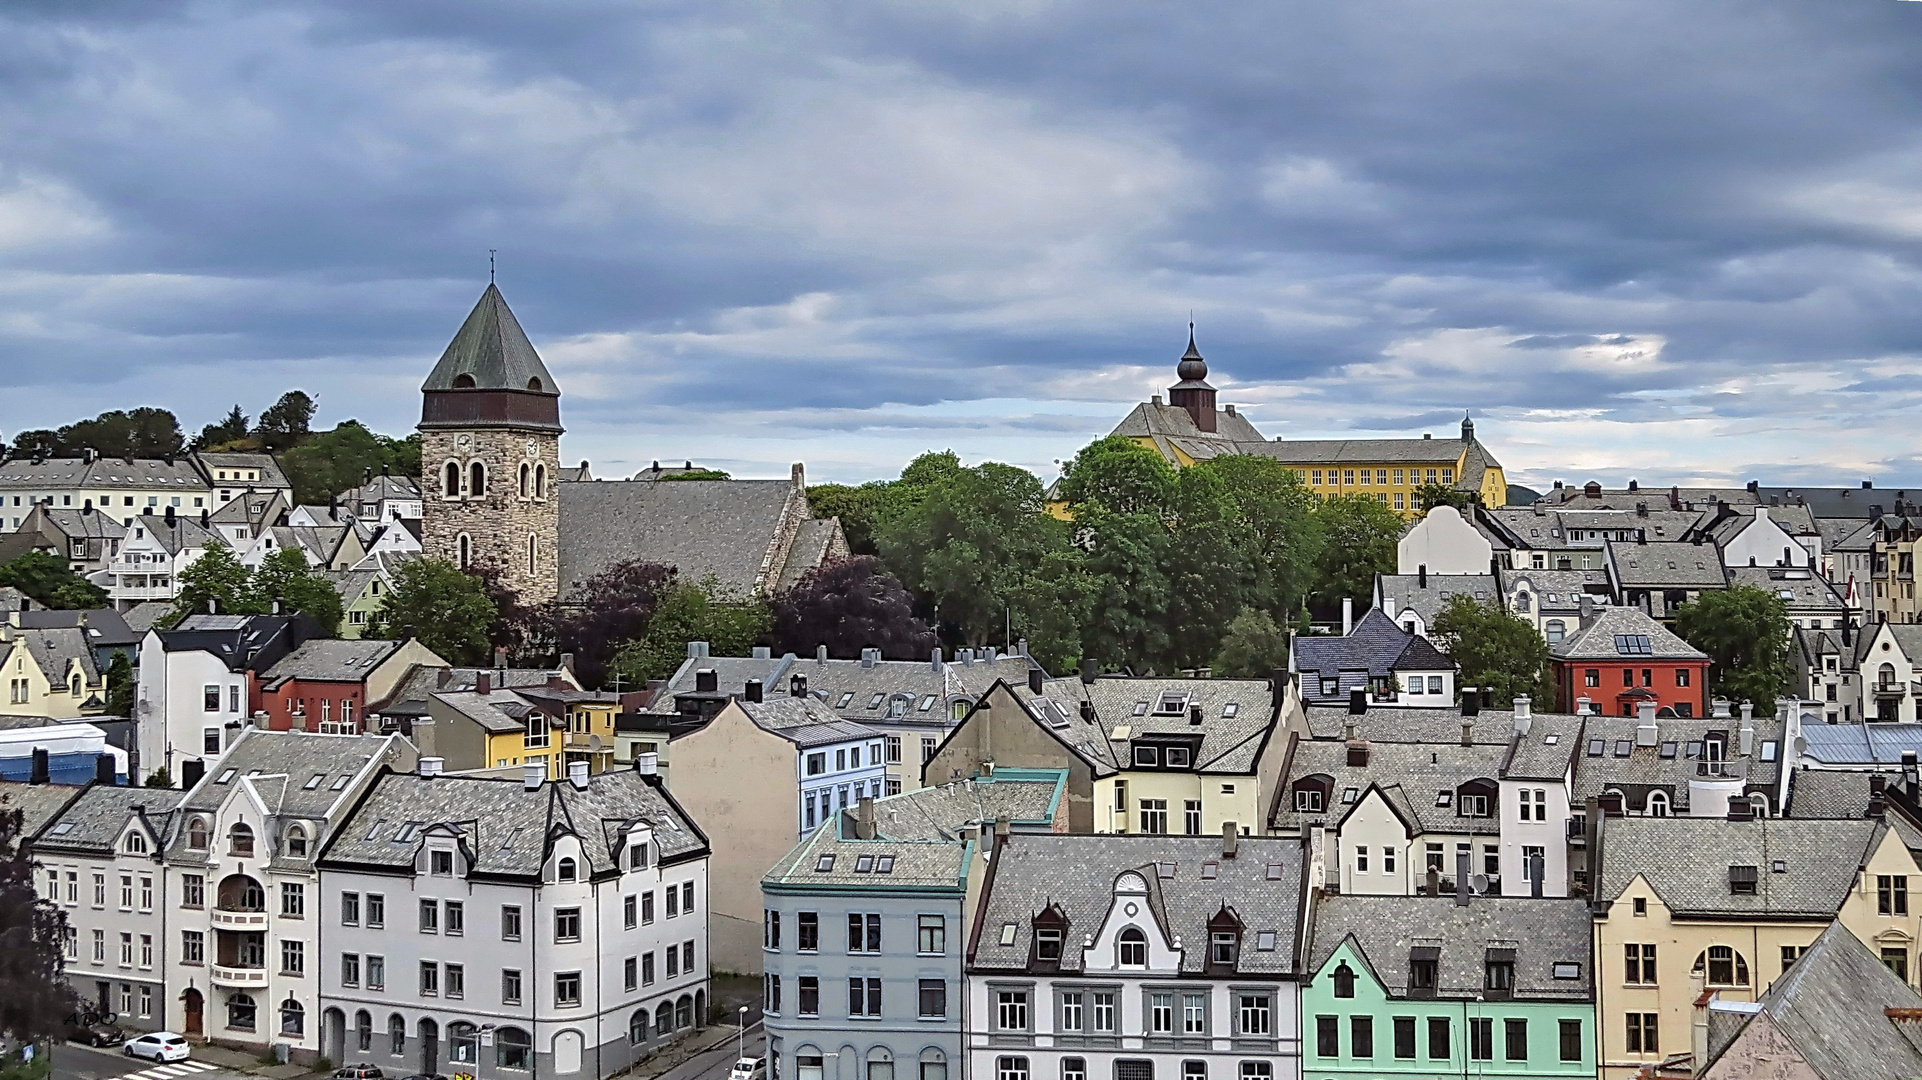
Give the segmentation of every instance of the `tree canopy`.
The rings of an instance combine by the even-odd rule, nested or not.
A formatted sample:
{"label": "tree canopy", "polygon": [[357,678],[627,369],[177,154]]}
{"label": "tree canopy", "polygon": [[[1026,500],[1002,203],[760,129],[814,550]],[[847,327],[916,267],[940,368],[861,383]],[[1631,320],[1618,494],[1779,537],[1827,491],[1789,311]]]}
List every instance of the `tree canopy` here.
{"label": "tree canopy", "polygon": [[1756,715],[1774,715],[1776,697],[1790,690],[1794,674],[1788,656],[1790,629],[1785,601],[1774,593],[1751,586],[1736,586],[1728,589],[1705,591],[1675,611],[1675,633],[1710,657],[1710,689],[1713,696],[1754,703]]}
{"label": "tree canopy", "polygon": [[32,600],[48,608],[71,610],[88,610],[106,607],[108,600],[105,591],[73,573],[64,559],[45,552],[34,551],[24,553],[0,565],[0,587],[13,587]]}
{"label": "tree canopy", "polygon": [[730,593],[711,577],[697,583],[676,582],[662,592],[642,634],[621,644],[608,666],[609,673],[599,684],[608,688],[613,672],[622,676],[624,688],[638,688],[651,679],[667,678],[685,661],[689,641],[706,641],[713,656],[745,656],[766,632],[772,621],[767,605]]}
{"label": "tree canopy", "polygon": [[1244,608],[1229,625],[1223,639],[1220,652],[1212,663],[1216,677],[1257,678],[1271,676],[1276,670],[1288,667],[1288,637],[1266,611],[1254,608]]}
{"label": "tree canopy", "polygon": [[342,602],[333,583],[313,570],[300,550],[286,547],[265,557],[257,569],[249,570],[227,544],[215,542],[178,574],[178,593],[167,623],[176,624],[190,614],[209,612],[211,603],[219,613],[244,614],[270,614],[278,608],[282,614],[303,613],[316,620],[328,635],[336,634],[343,616]]}
{"label": "tree canopy", "polygon": [[61,944],[65,939],[67,921],[63,910],[40,896],[34,880],[35,860],[25,844],[23,811],[12,803],[10,797],[0,793],[0,1031],[13,1041],[43,1042],[62,1033],[65,1020],[78,1002],[62,974],[64,963]]}
{"label": "tree canopy", "polygon": [[774,601],[769,639],[774,652],[808,656],[824,644],[832,657],[855,659],[863,648],[879,648],[886,659],[917,659],[926,657],[939,641],[930,626],[915,614],[913,597],[873,556],[856,556],[827,563],[810,571]]}
{"label": "tree canopy", "polygon": [[623,647],[644,637],[657,607],[677,583],[678,573],[675,568],[646,560],[624,560],[577,584],[556,610],[553,619],[553,635],[559,650],[573,653],[576,676],[588,687],[604,686],[612,660]]}
{"label": "tree canopy", "polygon": [[411,630],[420,642],[450,664],[469,666],[487,663],[491,646],[488,630],[498,614],[481,577],[465,572],[443,559],[420,556],[401,563],[394,572],[393,585],[380,604],[364,633],[369,638],[399,639]]}
{"label": "tree canopy", "polygon": [[1430,637],[1453,658],[1459,667],[1458,685],[1475,687],[1491,693],[1495,703],[1509,702],[1522,695],[1529,696],[1537,709],[1547,711],[1555,706],[1555,688],[1548,644],[1532,625],[1509,612],[1498,597],[1479,603],[1467,595],[1459,592],[1448,600],[1432,625]]}
{"label": "tree canopy", "polygon": [[372,432],[355,420],[345,420],[330,431],[313,434],[280,455],[281,466],[294,490],[294,502],[298,505],[327,505],[338,493],[360,486],[369,474],[388,474],[420,477],[420,439],[418,433],[399,440]]}
{"label": "tree canopy", "polygon": [[1377,573],[1392,573],[1396,567],[1398,543],[1406,524],[1402,517],[1369,494],[1326,496],[1316,513],[1322,527],[1322,545],[1314,594],[1318,609],[1331,612],[1343,598],[1371,598]]}
{"label": "tree canopy", "polygon": [[127,410],[113,410],[51,430],[34,430],[17,433],[14,442],[14,453],[24,455],[42,453],[51,456],[77,456],[90,448],[104,457],[125,458],[158,458],[181,453],[186,446],[178,421],[171,411],[151,406]]}

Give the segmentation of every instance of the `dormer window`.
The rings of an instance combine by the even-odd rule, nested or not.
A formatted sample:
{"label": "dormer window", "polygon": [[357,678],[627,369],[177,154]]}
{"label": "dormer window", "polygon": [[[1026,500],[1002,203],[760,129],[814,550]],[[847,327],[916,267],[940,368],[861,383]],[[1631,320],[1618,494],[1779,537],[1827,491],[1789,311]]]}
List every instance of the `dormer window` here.
{"label": "dormer window", "polygon": [[1188,747],[1167,747],[1165,757],[1165,763],[1168,768],[1187,768],[1190,763],[1190,755]]}
{"label": "dormer window", "polygon": [[562,882],[573,882],[577,880],[578,870],[576,861],[572,858],[562,858],[557,865],[557,881]]}
{"label": "dormer window", "polygon": [[1134,748],[1134,762],[1135,766],[1158,767],[1160,763],[1160,748],[1150,745],[1137,744]]}
{"label": "dormer window", "polygon": [[1489,998],[1506,998],[1513,994],[1514,982],[1515,950],[1507,948],[1492,948],[1487,950],[1485,957],[1485,975],[1484,990]]}
{"label": "dormer window", "polygon": [[[452,876],[454,869],[453,851],[448,850],[434,850],[429,852],[429,861],[430,873],[439,876]],[[571,875],[562,880],[572,880]],[[563,866],[568,864],[564,859]]]}
{"label": "dormer window", "polygon": [[630,870],[645,870],[648,866],[648,855],[646,842],[636,842],[630,844],[628,851],[628,865]]}
{"label": "dormer window", "polygon": [[190,850],[203,851],[207,849],[209,836],[206,821],[198,817],[194,817],[189,824],[187,832],[187,842]]}
{"label": "dormer window", "polygon": [[1036,929],[1035,934],[1035,960],[1047,962],[1059,962],[1062,956],[1063,932],[1058,929]]}
{"label": "dormer window", "polygon": [[1729,871],[1730,895],[1756,895],[1758,879],[1757,867],[1752,865],[1731,865]]}
{"label": "dormer window", "polygon": [[304,828],[298,825],[289,826],[286,836],[286,848],[288,856],[294,858],[305,858],[307,854],[307,837]]}
{"label": "dormer window", "polygon": [[1160,716],[1182,716],[1186,714],[1190,695],[1187,691],[1166,691],[1161,694],[1156,703],[1154,714]]}
{"label": "dormer window", "polygon": [[236,823],[230,831],[230,855],[245,857],[252,857],[254,853],[254,835],[252,829],[244,823]]}
{"label": "dormer window", "polygon": [[1342,961],[1331,975],[1335,998],[1352,999],[1355,995],[1355,973],[1346,961]]}
{"label": "dormer window", "polygon": [[1147,943],[1145,934],[1137,927],[1130,926],[1121,931],[1117,939],[1117,966],[1124,968],[1145,968],[1147,961]]}
{"label": "dormer window", "polygon": [[131,832],[126,836],[123,849],[128,854],[146,854],[147,846],[144,836],[137,832]]}
{"label": "dormer window", "polygon": [[1432,997],[1437,989],[1438,977],[1439,946],[1415,946],[1410,953],[1410,975],[1408,989],[1411,996]]}
{"label": "dormer window", "polygon": [[1210,949],[1209,960],[1211,964],[1232,965],[1237,961],[1239,947],[1239,936],[1232,931],[1215,931],[1210,933]]}

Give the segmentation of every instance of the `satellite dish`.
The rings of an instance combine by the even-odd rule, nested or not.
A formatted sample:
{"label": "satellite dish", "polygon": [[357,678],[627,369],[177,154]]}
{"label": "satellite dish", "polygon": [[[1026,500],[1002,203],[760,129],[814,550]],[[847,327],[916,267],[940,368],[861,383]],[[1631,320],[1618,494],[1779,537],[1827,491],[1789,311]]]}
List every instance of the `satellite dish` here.
{"label": "satellite dish", "polygon": [[1471,880],[1473,891],[1478,894],[1487,894],[1489,887],[1489,880],[1486,874],[1474,874]]}

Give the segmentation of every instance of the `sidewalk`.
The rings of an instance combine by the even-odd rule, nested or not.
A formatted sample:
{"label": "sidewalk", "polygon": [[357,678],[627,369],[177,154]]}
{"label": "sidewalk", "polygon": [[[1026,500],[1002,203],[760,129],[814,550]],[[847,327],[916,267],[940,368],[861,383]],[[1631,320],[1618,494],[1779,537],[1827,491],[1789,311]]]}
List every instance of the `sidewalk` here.
{"label": "sidewalk", "polygon": [[[625,1075],[636,1080],[651,1080],[670,1072],[693,1059],[725,1046],[731,1049],[737,1037],[737,1029],[733,1026],[717,1024],[650,1054],[634,1064]],[[759,1030],[758,1020],[748,1024],[749,1033]]]}
{"label": "sidewalk", "polygon": [[229,1071],[267,1078],[271,1080],[293,1080],[298,1077],[309,1075],[312,1071],[298,1064],[264,1064],[259,1054],[210,1044],[196,1044],[192,1050],[192,1057]]}

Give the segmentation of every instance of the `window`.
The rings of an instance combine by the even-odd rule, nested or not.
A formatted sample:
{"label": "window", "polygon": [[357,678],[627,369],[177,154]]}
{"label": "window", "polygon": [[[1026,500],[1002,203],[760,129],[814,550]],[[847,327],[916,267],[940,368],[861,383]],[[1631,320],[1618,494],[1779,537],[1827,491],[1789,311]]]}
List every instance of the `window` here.
{"label": "window", "polygon": [[849,991],[849,1016],[854,1017],[880,1018],[882,1009],[881,998],[881,979],[874,978],[850,977],[848,981]]}
{"label": "window", "polygon": [[423,996],[435,996],[439,994],[440,970],[438,962],[424,961],[419,964],[419,993]]}
{"label": "window", "polygon": [[1447,1017],[1428,1017],[1427,1056],[1431,1059],[1449,1059],[1451,1052],[1451,1023]]}
{"label": "window", "polygon": [[520,1004],[522,997],[522,981],[521,972],[517,969],[502,969],[501,996],[503,1004]]}
{"label": "window", "polygon": [[578,873],[576,860],[570,858],[561,858],[557,865],[557,881],[562,882],[573,882],[577,880]]}
{"label": "window", "polygon": [[810,1017],[819,1016],[819,979],[814,976],[802,976],[797,979],[797,1011],[800,1016]]}
{"label": "window", "polygon": [[872,913],[868,914],[850,913],[847,918],[848,933],[847,948],[848,953],[877,953],[881,951],[881,915]]}
{"label": "window", "polygon": [[947,1014],[947,986],[944,979],[921,979],[918,983],[918,1016],[925,1019],[945,1018]]}
{"label": "window", "polygon": [[1877,896],[1878,914],[1886,916],[1906,916],[1908,912],[1907,875],[1877,875]]}
{"label": "window", "polygon": [[365,962],[366,972],[366,988],[372,990],[384,990],[384,957],[375,955],[368,955]]}
{"label": "window", "polygon": [[[444,876],[453,874],[453,852],[448,850],[436,850],[430,852],[430,873],[439,876]],[[568,865],[569,860],[563,860],[563,868]],[[571,878],[563,876],[562,880],[571,880]]]}
{"label": "window", "polygon": [[1191,836],[1200,835],[1202,830],[1202,809],[1200,800],[1184,800],[1184,830],[1186,834]]}
{"label": "window", "polygon": [[918,915],[918,933],[917,952],[921,955],[945,955],[945,916],[940,914],[928,915]]}
{"label": "window", "polygon": [[522,932],[521,907],[513,905],[502,906],[501,913],[501,936],[503,940],[512,941],[520,940]]}
{"label": "window", "polygon": [[554,977],[554,999],[556,1007],[575,1007],[580,1005],[581,977],[579,972],[557,973]]}
{"label": "window", "polygon": [[1745,959],[1730,946],[1712,946],[1696,958],[1691,972],[1701,974],[1706,969],[1707,983],[1712,986],[1749,986],[1749,969]]}
{"label": "window", "polygon": [[1153,1034],[1164,1035],[1173,1033],[1175,1010],[1173,993],[1155,993],[1149,995],[1148,1010],[1148,1033]]}
{"label": "window", "polygon": [[1090,994],[1090,1031],[1097,1033],[1112,1033],[1117,1030],[1115,1001],[1116,995],[1110,991]]}
{"label": "window", "polygon": [[996,1030],[1027,1032],[1029,1025],[1029,993],[1024,990],[1002,990],[996,992]]}
{"label": "window", "polygon": [[1652,985],[1656,983],[1656,944],[1631,944],[1624,945],[1625,955],[1625,970],[1624,981],[1631,984]]}
{"label": "window", "polygon": [[[281,973],[296,975],[304,974],[304,942],[284,939],[281,943]],[[143,937],[143,953],[150,950],[150,943]]]}
{"label": "window", "polygon": [[1678,687],[1686,687],[1690,686],[1690,671],[1686,668],[1677,668],[1675,671],[1675,685]]}
{"label": "window", "polygon": [[1294,793],[1295,799],[1295,808],[1297,812],[1321,812],[1323,808],[1323,792],[1317,788],[1311,788],[1297,787]]}
{"label": "window", "polygon": [[1342,999],[1349,999],[1355,997],[1355,975],[1353,970],[1344,960],[1331,975],[1334,989],[1334,997]]}
{"label": "window", "polygon": [[1142,799],[1140,803],[1140,832],[1148,834],[1165,834],[1167,830],[1167,801],[1163,799]]}
{"label": "window", "polygon": [[1500,995],[1505,996],[1512,992],[1514,984],[1514,961],[1512,952],[1500,955],[1491,955],[1485,959],[1485,991],[1491,996]]}
{"label": "window", "polygon": [[655,953],[651,951],[642,955],[641,959],[642,977],[642,984],[645,986],[654,984],[656,977]]}
{"label": "window", "polygon": [[[190,874],[182,876],[182,907],[199,908],[204,907],[204,876]],[[104,878],[95,874],[95,906],[101,906],[103,899]]]}
{"label": "window", "polygon": [[1511,1061],[1522,1061],[1528,1058],[1527,1020],[1523,1018],[1506,1018],[1504,1022],[1505,1050],[1505,1059]]}
{"label": "window", "polygon": [[581,917],[579,908],[563,908],[555,910],[555,942],[576,942],[580,940]]}
{"label": "window", "polygon": [[1580,1062],[1584,1056],[1583,1023],[1578,1019],[1560,1019],[1558,1023],[1558,1032],[1559,1060],[1565,1062]]}
{"label": "window", "polygon": [[996,1059],[996,1071],[995,1080],[1030,1080],[1029,1062],[1025,1056],[1001,1056]]}
{"label": "window", "polygon": [[797,950],[804,952],[813,952],[818,950],[819,931],[818,926],[818,914],[814,912],[802,912],[797,914]]}
{"label": "window", "polygon": [[230,855],[242,857],[251,857],[254,853],[254,839],[253,832],[250,827],[243,823],[236,823],[230,831]]}
{"label": "window", "polygon": [[1207,1035],[1207,1008],[1208,996],[1204,994],[1184,994],[1183,998],[1182,1031],[1184,1035]]}
{"label": "window", "polygon": [[902,760],[902,750],[901,737],[897,735],[886,735],[885,741],[886,764],[900,764]]}
{"label": "window", "polygon": [[1880,958],[1885,966],[1899,978],[1906,982],[1908,978],[1908,956],[1906,948],[1898,946],[1880,948]]}
{"label": "window", "polygon": [[1040,961],[1058,962],[1062,957],[1063,931],[1057,928],[1037,928],[1034,932],[1034,945],[1035,959]]}
{"label": "window", "polygon": [[1232,965],[1237,961],[1239,941],[1238,935],[1231,931],[1215,931],[1210,934],[1210,962],[1215,964]]}
{"label": "window", "polygon": [[1652,1055],[1659,1053],[1658,1027],[1658,1013],[1627,1013],[1626,1018],[1626,1051],[1631,1054]]}
{"label": "window", "polygon": [[1355,1015],[1350,1017],[1350,1055],[1357,1058],[1371,1058],[1373,1054],[1373,1035],[1372,1016]]}
{"label": "window", "polygon": [[199,964],[204,963],[204,932],[191,930],[182,932],[182,963]]}
{"label": "window", "polygon": [[1469,1055],[1471,1060],[1482,1061],[1494,1060],[1492,1019],[1483,1017],[1472,1017],[1468,1019],[1469,1037]]}
{"label": "window", "polygon": [[655,920],[655,895],[653,891],[648,891],[641,894],[641,921],[643,925],[651,925]]}
{"label": "window", "polygon": [[1339,1017],[1323,1015],[1316,1018],[1316,1040],[1318,1057],[1337,1057],[1340,1053],[1339,1028]]}
{"label": "window", "polygon": [[397,1056],[402,1054],[405,1049],[406,1033],[406,1020],[398,1014],[390,1016],[389,1027],[390,1053]]}
{"label": "window", "polygon": [[1412,1059],[1416,1057],[1416,1025],[1414,1017],[1404,1016],[1393,1017],[1393,1053],[1397,1059]]}
{"label": "window", "polygon": [[1146,966],[1147,943],[1144,933],[1138,928],[1131,926],[1121,931],[1117,939],[1117,965],[1124,968],[1140,968]]}
{"label": "window", "polygon": [[361,966],[359,954],[343,953],[341,957],[341,971],[340,982],[345,987],[359,987]]}

